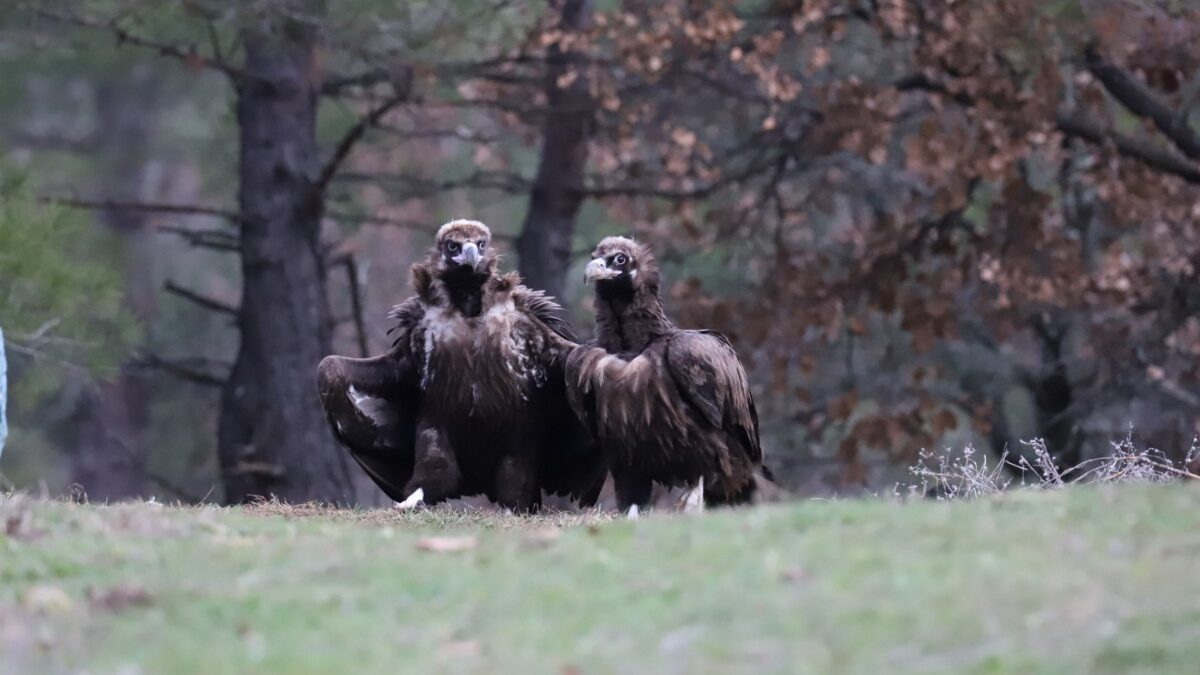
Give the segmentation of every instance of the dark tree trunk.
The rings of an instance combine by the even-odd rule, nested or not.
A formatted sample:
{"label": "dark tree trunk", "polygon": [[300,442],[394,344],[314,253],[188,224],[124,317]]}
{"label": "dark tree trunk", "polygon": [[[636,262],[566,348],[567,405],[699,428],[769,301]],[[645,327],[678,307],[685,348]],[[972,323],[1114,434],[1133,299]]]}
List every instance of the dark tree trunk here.
{"label": "dark tree trunk", "polygon": [[[144,374],[133,364],[125,364],[113,378],[90,387],[80,400],[70,426],[71,479],[93,501],[113,501],[144,496],[147,492],[145,432],[148,414]],[[97,147],[107,167],[99,192],[110,199],[135,201],[146,197],[148,145],[156,119],[157,74],[143,63],[117,80],[103,82],[97,87],[95,97],[98,122]],[[146,213],[127,210],[104,211],[102,220],[115,235],[121,248],[124,299],[126,307],[145,326],[155,314],[155,276]]]}
{"label": "dark tree trunk", "polygon": [[315,129],[319,76],[315,59],[316,36],[310,27],[292,23],[245,33],[245,76],[238,83],[237,112],[240,134],[240,211],[245,220],[241,237],[243,291],[239,321],[241,340],[233,370],[222,394],[218,442],[226,502],[235,503],[257,496],[274,495],[289,501],[352,502],[353,494],[347,465],[327,431],[315,384],[315,366],[330,350],[330,316],[318,236],[324,201],[315,186],[320,169]]}
{"label": "dark tree trunk", "polygon": [[1066,469],[1078,465],[1082,460],[1082,438],[1078,431],[1078,423],[1074,406],[1074,392],[1067,368],[1064,350],[1066,344],[1067,326],[1064,319],[1036,316],[1033,322],[1034,331],[1041,345],[1042,357],[1042,368],[1030,384],[1037,412],[1037,433],[1045,442],[1060,469]]}
{"label": "dark tree trunk", "polygon": [[[550,65],[546,85],[550,110],[543,126],[540,165],[531,194],[529,207],[522,232],[517,243],[521,273],[525,283],[559,298],[563,296],[566,276],[571,260],[571,249],[576,220],[583,198],[583,181],[593,120],[593,113],[587,80],[575,55],[553,46],[549,55]],[[561,13],[561,25],[564,31],[576,31],[585,28],[591,16],[591,0],[557,0],[553,4]],[[565,87],[560,85],[573,68],[578,76]]]}

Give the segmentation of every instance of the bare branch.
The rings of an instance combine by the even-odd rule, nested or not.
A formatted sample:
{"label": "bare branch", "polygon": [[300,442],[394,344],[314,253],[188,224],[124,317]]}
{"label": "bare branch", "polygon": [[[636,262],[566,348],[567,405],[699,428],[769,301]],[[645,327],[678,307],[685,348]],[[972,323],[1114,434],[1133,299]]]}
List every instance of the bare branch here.
{"label": "bare branch", "polygon": [[1109,142],[1123,155],[1139,161],[1154,169],[1175,175],[1191,183],[1200,184],[1200,168],[1168,151],[1102,128],[1098,125],[1081,117],[1060,113],[1056,120],[1058,129],[1065,134],[1083,139],[1092,143],[1101,144]]}
{"label": "bare branch", "polygon": [[218,230],[204,230],[188,228],[166,224],[156,225],[158,231],[179,236],[185,240],[191,246],[210,249],[235,252],[240,250],[240,244],[237,235]]}
{"label": "bare branch", "polygon": [[355,124],[342,138],[331,157],[322,170],[314,188],[317,193],[324,192],[330,182],[355,145],[365,134],[368,129],[374,126],[391,110],[408,99],[411,93],[411,75],[407,84],[401,86],[392,96],[370,111]]}
{"label": "bare branch", "polygon": [[[1166,150],[1109,130],[1077,114],[1059,113],[1056,117],[1056,126],[1062,133],[1098,144],[1109,142],[1123,155],[1141,162],[1154,169],[1178,176],[1189,182],[1200,184],[1200,168]],[[1133,112],[1147,111],[1155,106],[1161,106],[1162,110],[1154,110],[1155,115],[1173,116],[1172,112],[1160,104],[1130,76],[1112,66],[1105,64],[1098,66],[1121,95],[1110,89],[1115,97],[1125,102],[1122,96],[1128,96],[1137,107],[1126,104]],[[976,101],[963,92],[953,92],[943,83],[919,74],[904,77],[894,83],[899,90],[922,90],[945,95],[964,107],[973,107]],[[1186,150],[1177,139],[1171,138],[1181,150]],[[1104,82],[1100,75],[1093,71],[1097,78]],[[1190,128],[1184,133],[1191,134]]]}
{"label": "bare branch", "polygon": [[118,25],[116,20],[105,22],[39,8],[34,11],[36,15],[49,20],[73,26],[107,32],[113,35],[119,43],[125,43],[152,50],[163,56],[175,59],[193,67],[202,67],[220,72],[235,80],[243,79],[246,75],[243,71],[225,62],[216,56],[207,57],[199,53],[194,46],[184,46],[162,42],[134,34]]}
{"label": "bare branch", "polygon": [[365,358],[369,355],[367,337],[363,313],[360,282],[358,276],[358,268],[353,255],[346,257],[344,263],[349,285],[354,324],[361,358]]}
{"label": "bare branch", "polygon": [[180,360],[166,359],[153,354],[141,354],[134,360],[134,364],[144,368],[160,370],[186,381],[199,385],[215,387],[223,387],[227,378],[209,372],[204,368],[212,368],[212,363],[206,359],[184,359]]}
{"label": "bare branch", "polygon": [[1150,119],[1161,132],[1168,137],[1179,150],[1192,159],[1200,159],[1200,136],[1191,128],[1186,119],[1157,99],[1153,93],[1133,75],[1104,60],[1093,46],[1084,53],[1088,71],[1099,80],[1110,94],[1134,114]]}
{"label": "bare branch", "polygon": [[[328,216],[337,220],[353,222],[361,224],[371,224],[385,226],[396,227],[432,236],[438,228],[437,224],[424,221],[388,217],[384,216],[365,216],[346,213],[330,212]],[[515,235],[492,230],[492,239],[500,241],[515,240]],[[341,259],[334,262],[340,263]]]}
{"label": "bare branch", "polygon": [[145,202],[131,202],[111,200],[90,200],[58,197],[42,196],[37,199],[41,203],[81,209],[102,210],[119,210],[186,215],[208,216],[222,218],[236,224],[247,224],[248,220],[242,214],[228,210],[203,206]]}
{"label": "bare branch", "polygon": [[164,285],[164,290],[191,302],[204,309],[226,315],[232,318],[236,318],[240,310],[236,307],[208,297],[181,286],[170,280]]}
{"label": "bare branch", "polygon": [[319,90],[322,96],[336,97],[344,90],[351,87],[369,87],[391,81],[392,75],[389,70],[382,68],[377,68],[359,74],[344,76],[333,76],[326,79]]}
{"label": "bare branch", "polygon": [[522,194],[529,190],[532,184],[528,179],[513,172],[478,170],[461,178],[438,180],[410,174],[391,173],[383,174],[373,174],[354,172],[346,172],[338,176],[338,180],[350,182],[366,182],[397,183],[404,186],[414,194],[403,195],[409,198],[426,196],[442,192],[465,188],[495,190],[517,194]]}

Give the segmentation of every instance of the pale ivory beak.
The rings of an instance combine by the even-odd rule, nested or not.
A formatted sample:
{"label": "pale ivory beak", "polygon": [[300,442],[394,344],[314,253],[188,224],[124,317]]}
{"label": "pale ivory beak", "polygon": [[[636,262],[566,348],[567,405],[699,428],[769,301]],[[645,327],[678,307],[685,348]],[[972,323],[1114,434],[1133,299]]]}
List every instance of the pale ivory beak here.
{"label": "pale ivory beak", "polygon": [[585,268],[585,272],[584,279],[586,283],[591,283],[600,280],[609,279],[617,275],[617,272],[608,268],[604,259],[597,258],[590,261]]}
{"label": "pale ivory beak", "polygon": [[463,245],[463,249],[461,253],[452,259],[457,263],[461,265],[469,266],[474,269],[477,265],[481,257],[476,243],[468,243]]}

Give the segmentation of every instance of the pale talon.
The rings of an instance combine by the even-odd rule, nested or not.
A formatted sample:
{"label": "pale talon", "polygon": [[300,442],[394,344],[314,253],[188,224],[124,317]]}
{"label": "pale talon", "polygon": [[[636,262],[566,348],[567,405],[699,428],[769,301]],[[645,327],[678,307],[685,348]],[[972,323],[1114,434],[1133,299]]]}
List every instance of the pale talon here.
{"label": "pale talon", "polygon": [[696,486],[685,493],[683,498],[682,511],[685,513],[701,513],[704,509],[704,480],[701,476]]}
{"label": "pale talon", "polygon": [[407,498],[402,502],[397,502],[394,504],[394,508],[400,510],[411,510],[423,504],[424,493],[422,488],[418,488]]}
{"label": "pale talon", "polygon": [[632,504],[629,508],[626,515],[628,520],[639,520],[639,508],[637,504]]}

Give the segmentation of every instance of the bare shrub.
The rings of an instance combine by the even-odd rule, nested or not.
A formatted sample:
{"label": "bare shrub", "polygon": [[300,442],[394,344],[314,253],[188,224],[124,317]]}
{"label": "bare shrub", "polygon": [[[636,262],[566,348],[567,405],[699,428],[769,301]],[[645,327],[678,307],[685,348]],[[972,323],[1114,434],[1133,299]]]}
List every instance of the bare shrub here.
{"label": "bare shrub", "polygon": [[1010,489],[1060,489],[1071,483],[1098,484],[1123,483],[1161,484],[1185,480],[1200,480],[1200,476],[1191,470],[1200,455],[1200,439],[1194,439],[1183,461],[1173,461],[1160,450],[1153,448],[1140,449],[1134,444],[1131,431],[1125,438],[1112,444],[1112,453],[1104,457],[1089,459],[1071,467],[1060,468],[1042,438],[1021,442],[1031,453],[1012,460],[1006,450],[995,461],[969,444],[958,452],[948,450],[939,454],[925,449],[919,453],[917,462],[908,469],[913,482],[897,484],[894,493],[903,497],[929,497],[947,501],[969,500],[998,493]]}
{"label": "bare shrub", "polygon": [[995,462],[990,461],[987,453],[978,451],[969,443],[960,453],[936,453],[923,449],[919,454],[917,462],[909,470],[915,481],[905,486],[897,484],[896,493],[911,496],[932,496],[940,500],[956,500],[973,499],[1007,490],[1014,479],[1006,469],[1008,462],[1006,452]]}

